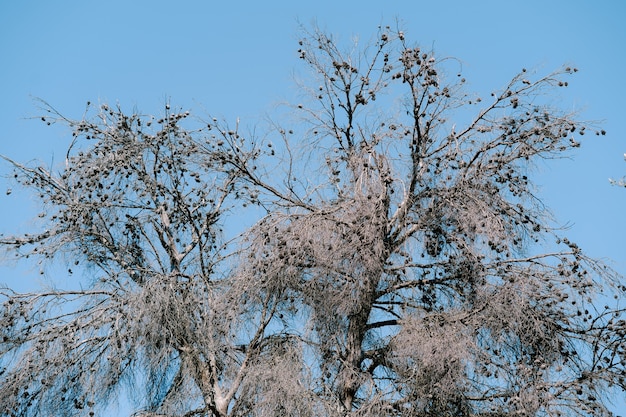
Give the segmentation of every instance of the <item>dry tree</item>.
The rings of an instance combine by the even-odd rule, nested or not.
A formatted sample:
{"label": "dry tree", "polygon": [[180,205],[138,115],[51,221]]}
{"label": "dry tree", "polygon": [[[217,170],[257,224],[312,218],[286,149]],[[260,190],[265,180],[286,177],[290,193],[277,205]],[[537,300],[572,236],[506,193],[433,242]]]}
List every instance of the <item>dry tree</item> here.
{"label": "dry tree", "polygon": [[321,31],[306,32],[297,53],[313,74],[304,87],[311,100],[293,107],[293,120],[276,129],[285,157],[283,180],[259,174],[245,166],[238,167],[244,179],[259,189],[272,209],[247,235],[246,272],[266,291],[287,293],[283,314],[301,324],[292,331],[307,342],[310,389],[332,415],[473,416],[502,415],[610,415],[606,405],[613,388],[624,389],[624,312],[618,301],[626,289],[612,270],[587,256],[557,228],[533,187],[530,174],[537,160],[561,157],[580,145],[576,138],[594,127],[552,106],[544,97],[555,88],[565,87],[576,68],[566,67],[542,77],[523,68],[508,84],[485,99],[468,93],[457,61],[407,43],[404,33],[385,26],[365,48],[355,43],[344,49],[339,42]]}
{"label": "dry tree", "polygon": [[[44,123],[61,122],[72,127],[73,135],[64,166],[57,173],[43,166],[30,166],[5,158],[14,168],[15,181],[38,194],[44,208],[42,230],[19,236],[3,236],[0,240],[3,249],[22,259],[66,265],[65,272],[54,268],[59,283],[81,271],[86,281],[78,278],[72,289],[47,288],[27,293],[17,293],[6,287],[0,291],[2,297],[0,355],[0,414],[5,415],[76,415],[103,409],[119,392],[132,392],[138,408],[148,414],[225,415],[246,371],[246,365],[262,354],[264,330],[271,318],[270,314],[241,323],[246,311],[228,278],[237,252],[224,228],[226,214],[247,205],[255,197],[238,183],[238,172],[227,165],[239,136],[232,130],[219,129],[220,139],[208,132],[219,125],[216,120],[192,128],[188,112],[173,111],[168,103],[161,118],[126,113],[103,104],[81,121],[69,120],[45,103]],[[254,150],[236,153],[239,159],[256,159]],[[269,313],[272,296],[263,301]],[[227,139],[229,146],[217,145]]]}
{"label": "dry tree", "polygon": [[[611,388],[624,390],[626,321],[618,300],[626,289],[611,270],[587,256],[557,228],[532,186],[531,171],[536,160],[560,157],[579,145],[576,136],[592,127],[548,104],[545,94],[565,85],[576,69],[565,68],[543,77],[524,69],[502,88],[484,99],[468,93],[457,62],[410,44],[402,31],[382,26],[370,44],[346,47],[320,31],[305,32],[297,53],[313,74],[302,87],[310,99],[289,109],[290,121],[273,121],[261,138],[213,119],[191,127],[189,114],[166,107],[164,117],[154,118],[103,106],[94,119],[67,120],[49,106],[44,121],[69,123],[75,135],[60,173],[10,160],[18,183],[40,195],[45,209],[43,230],[26,235],[1,237],[0,244],[19,258],[46,262],[63,261],[91,278],[76,289],[45,289],[24,294],[3,288],[0,351],[0,407],[6,415],[77,415],[106,407],[112,395],[123,392],[124,383],[137,387],[138,415],[199,416],[582,416],[610,415],[606,403]],[[248,214],[250,227],[240,225]]]}

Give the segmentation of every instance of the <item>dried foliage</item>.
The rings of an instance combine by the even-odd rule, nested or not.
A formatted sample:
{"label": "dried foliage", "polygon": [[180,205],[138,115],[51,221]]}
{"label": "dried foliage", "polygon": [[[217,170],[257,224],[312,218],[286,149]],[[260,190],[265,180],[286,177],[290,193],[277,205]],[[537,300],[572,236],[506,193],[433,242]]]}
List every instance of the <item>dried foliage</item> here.
{"label": "dried foliage", "polygon": [[[626,321],[618,300],[626,289],[612,272],[555,230],[528,177],[534,160],[557,157],[580,145],[573,137],[591,128],[548,104],[545,93],[566,85],[571,67],[540,78],[523,69],[508,85],[485,99],[466,94],[458,63],[409,44],[402,32],[385,27],[367,47],[344,49],[323,32],[306,32],[298,53],[316,78],[304,88],[311,100],[293,106],[293,127],[276,122],[261,139],[214,120],[193,124],[188,113],[170,110],[160,119],[102,106],[95,117],[68,121],[48,105],[44,122],[65,122],[75,133],[61,172],[11,161],[17,182],[41,196],[45,229],[34,234],[1,237],[0,244],[21,259],[59,260],[92,278],[75,290],[48,289],[24,294],[2,289],[0,408],[5,415],[80,415],[97,413],[128,385],[137,393],[138,415],[149,416],[575,416],[611,415],[605,406],[610,388],[625,390]],[[239,227],[245,215],[262,213],[251,227]],[[613,295],[617,301],[600,309],[598,302]]]}

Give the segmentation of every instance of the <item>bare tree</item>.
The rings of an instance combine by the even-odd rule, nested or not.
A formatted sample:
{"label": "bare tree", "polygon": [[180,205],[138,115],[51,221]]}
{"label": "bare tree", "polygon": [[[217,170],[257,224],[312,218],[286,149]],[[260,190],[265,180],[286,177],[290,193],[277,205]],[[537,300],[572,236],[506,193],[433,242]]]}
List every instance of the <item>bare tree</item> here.
{"label": "bare tree", "polygon": [[[402,32],[385,27],[367,47],[352,45],[345,51],[331,36],[307,31],[298,52],[316,79],[304,87],[311,99],[293,106],[291,122],[274,122],[262,137],[248,136],[214,119],[189,128],[189,114],[167,109],[160,120],[103,106],[95,119],[67,120],[49,106],[44,121],[69,123],[75,135],[60,173],[12,161],[18,182],[42,196],[45,228],[29,235],[1,237],[0,243],[21,258],[64,261],[92,278],[74,290],[49,289],[23,294],[3,289],[0,394],[0,408],[6,415],[78,415],[102,408],[125,383],[141,388],[137,395],[139,414],[178,416],[504,416],[611,415],[605,405],[610,386],[623,389],[626,324],[618,298],[626,289],[609,269],[584,255],[577,245],[558,233],[528,178],[534,160],[556,157],[579,145],[573,135],[591,128],[548,104],[544,94],[553,87],[566,86],[565,76],[577,71],[568,67],[542,78],[523,70],[507,85],[484,100],[466,93],[458,62],[408,44]],[[242,231],[234,227],[247,212],[259,221]],[[602,307],[596,300],[611,294],[618,302]]]}
{"label": "bare tree", "polygon": [[541,200],[535,196],[529,177],[534,161],[566,155],[590,126],[550,106],[544,95],[553,88],[568,86],[565,77],[578,71],[570,67],[542,77],[524,70],[486,99],[466,94],[458,62],[408,44],[402,32],[383,27],[375,40],[363,49],[351,44],[346,50],[323,32],[308,33],[297,51],[316,77],[308,103],[294,106],[302,132],[290,134],[289,127],[277,128],[283,136],[287,170],[281,186],[245,166],[238,168],[248,180],[278,199],[271,212],[249,233],[248,272],[270,292],[278,289],[292,293],[297,305],[287,305],[308,323],[299,334],[311,348],[312,391],[337,415],[477,416],[482,415],[609,415],[603,403],[609,386],[624,388],[624,323],[622,306],[596,306],[599,294],[621,295],[625,289],[609,269],[584,255],[577,245],[558,233]]}
{"label": "bare tree", "polygon": [[[230,258],[236,255],[222,229],[225,214],[241,208],[255,197],[237,184],[238,173],[224,164],[239,142],[236,131],[222,131],[232,149],[218,146],[218,141],[203,132],[215,126],[213,122],[196,131],[182,127],[189,113],[173,112],[167,104],[164,117],[157,120],[136,114],[129,116],[104,104],[95,118],[75,122],[64,118],[48,105],[44,122],[66,122],[74,131],[64,168],[57,174],[41,166],[30,167],[11,160],[17,181],[38,193],[44,205],[45,228],[35,233],[1,238],[2,246],[20,258],[38,258],[44,262],[57,258],[68,264],[67,275],[82,268],[89,280],[71,291],[52,288],[20,295],[7,288],[2,290],[1,349],[0,411],[4,415],[75,415],[107,402],[123,383],[129,383],[141,409],[148,413],[191,415],[226,415],[251,361],[262,361],[268,348],[262,337],[274,310],[273,295],[255,301],[257,309],[250,313],[240,301],[243,292],[232,294],[237,287],[229,281]],[[239,159],[256,158],[253,153],[236,152]]]}

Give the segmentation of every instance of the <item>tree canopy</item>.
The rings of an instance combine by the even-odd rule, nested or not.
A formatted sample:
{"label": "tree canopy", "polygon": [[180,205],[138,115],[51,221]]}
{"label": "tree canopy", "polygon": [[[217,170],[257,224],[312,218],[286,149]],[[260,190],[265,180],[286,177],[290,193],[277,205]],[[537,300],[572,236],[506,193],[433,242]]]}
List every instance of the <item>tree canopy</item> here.
{"label": "tree canopy", "polygon": [[619,300],[626,290],[615,273],[587,255],[557,228],[532,185],[530,173],[535,161],[563,156],[579,145],[576,136],[594,128],[550,104],[548,97],[578,70],[567,67],[544,76],[522,69],[507,85],[484,98],[468,92],[457,61],[411,44],[402,31],[382,26],[370,43],[344,45],[319,30],[304,31],[297,53],[310,72],[302,84],[303,101],[289,106],[286,117],[248,131],[241,125],[178,110],[167,104],[159,117],[126,112],[120,107],[89,105],[85,118],[72,121],[47,103],[43,122],[67,124],[73,132],[63,166],[30,165],[4,157],[14,168],[14,180],[40,198],[42,227],[27,234],[0,236],[2,250],[28,262],[61,263],[79,285],[65,290],[54,285],[21,294],[7,287],[0,290],[0,411],[12,416],[100,414],[117,395],[134,393],[137,416],[543,416],[608,416],[608,394],[625,389],[626,321]]}

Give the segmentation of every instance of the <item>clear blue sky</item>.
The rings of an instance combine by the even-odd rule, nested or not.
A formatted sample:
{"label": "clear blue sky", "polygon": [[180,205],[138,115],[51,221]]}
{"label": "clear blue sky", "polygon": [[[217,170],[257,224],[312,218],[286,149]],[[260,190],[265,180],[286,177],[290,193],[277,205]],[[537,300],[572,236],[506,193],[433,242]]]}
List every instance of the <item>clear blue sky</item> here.
{"label": "clear blue sky", "polygon": [[[158,113],[166,100],[197,113],[209,112],[232,121],[237,117],[252,124],[281,100],[295,98],[294,74],[303,69],[297,57],[298,25],[315,23],[346,40],[355,35],[367,41],[380,24],[391,24],[399,17],[408,38],[443,55],[459,57],[471,88],[484,93],[503,86],[522,66],[547,73],[565,63],[581,69],[566,88],[557,90],[561,107],[580,111],[582,119],[602,121],[607,137],[586,136],[583,146],[567,160],[546,162],[538,173],[539,193],[561,224],[571,225],[568,235],[592,256],[610,259],[617,271],[626,274],[626,216],[626,190],[610,186],[607,178],[626,175],[626,135],[624,103],[626,99],[626,1],[541,0],[509,1],[430,0],[384,1],[260,1],[62,0],[0,1],[0,153],[22,161],[38,159],[48,163],[61,161],[70,136],[64,128],[48,128],[30,117],[40,115],[33,97],[43,98],[70,117],[81,117],[86,101],[120,103],[124,109]],[[26,229],[29,218],[38,212],[27,197],[8,198],[3,190],[10,185],[0,177],[0,233]],[[36,281],[28,274],[1,268],[0,283],[29,286]],[[8,172],[3,164],[0,173]]]}

